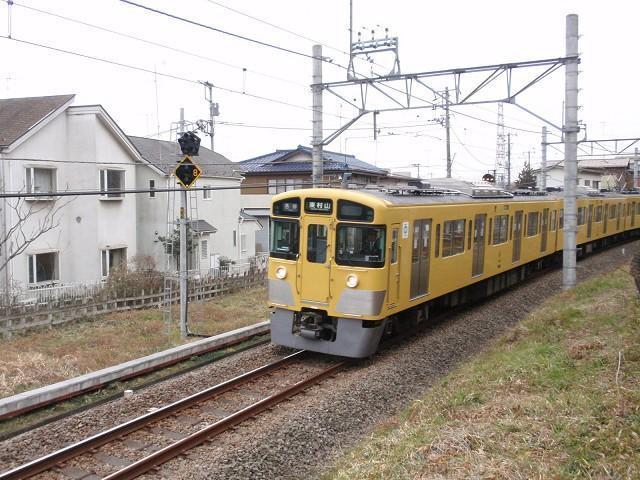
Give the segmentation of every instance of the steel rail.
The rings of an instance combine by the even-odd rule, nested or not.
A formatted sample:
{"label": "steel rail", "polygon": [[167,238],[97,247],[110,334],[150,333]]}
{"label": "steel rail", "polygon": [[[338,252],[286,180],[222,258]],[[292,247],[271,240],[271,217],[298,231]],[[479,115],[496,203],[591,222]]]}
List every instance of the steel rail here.
{"label": "steel rail", "polygon": [[174,443],[103,478],[103,480],[126,480],[135,478],[155,468],[173,458],[209,440],[213,437],[222,433],[230,428],[247,420],[293,396],[345,368],[349,365],[349,361],[344,361],[333,365],[316,375],[298,382],[294,385],[253,404],[192,434],[185,438]]}
{"label": "steel rail", "polygon": [[299,351],[277,361],[255,369],[185,398],[179,400],[163,407],[71,445],[0,474],[0,480],[12,480],[25,479],[52,468],[61,463],[90,451],[166,417],[228,391],[251,380],[255,379],[286,365],[306,352]]}

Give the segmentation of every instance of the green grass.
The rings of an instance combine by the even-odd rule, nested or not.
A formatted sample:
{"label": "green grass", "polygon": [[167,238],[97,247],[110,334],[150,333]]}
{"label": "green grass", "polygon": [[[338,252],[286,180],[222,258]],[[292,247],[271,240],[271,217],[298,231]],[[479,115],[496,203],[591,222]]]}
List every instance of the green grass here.
{"label": "green grass", "polygon": [[444,378],[421,399],[372,434],[324,475],[323,479],[504,478],[640,478],[640,301],[627,271],[622,269],[583,283],[573,291],[559,294],[502,337],[488,350]]}

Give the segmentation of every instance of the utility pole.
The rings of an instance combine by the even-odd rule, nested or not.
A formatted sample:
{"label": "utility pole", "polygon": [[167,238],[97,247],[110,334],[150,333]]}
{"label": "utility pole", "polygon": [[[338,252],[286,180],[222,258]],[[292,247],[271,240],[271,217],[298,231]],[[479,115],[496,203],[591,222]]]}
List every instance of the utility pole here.
{"label": "utility pole", "polygon": [[[503,102],[498,102],[497,128],[496,151],[496,157],[495,166],[496,172],[499,170],[506,170],[506,142],[504,125]],[[505,180],[503,176],[501,183],[504,184]],[[506,186],[508,187],[509,183],[507,179]]]}
{"label": "utility pole", "polygon": [[638,155],[639,155],[638,149],[636,146],[635,151],[634,167],[633,180],[633,185],[634,189],[636,189],[640,188],[639,179],[640,172],[639,171],[639,159]]}
{"label": "utility pole", "polygon": [[507,158],[506,162],[507,172],[507,188],[510,188],[511,184],[511,133],[507,133]]}
{"label": "utility pole", "polygon": [[314,45],[312,48],[313,66],[312,73],[312,93],[313,97],[312,108],[312,182],[314,187],[318,187],[322,183],[323,177],[323,162],[322,143],[323,127],[322,123],[323,119],[322,86],[322,45]]}
{"label": "utility pole", "polygon": [[450,148],[450,125],[449,102],[449,90],[447,86],[445,89],[445,118],[446,140],[446,148],[447,170],[447,178],[451,178],[451,165],[452,167]]}
{"label": "utility pole", "polygon": [[[185,339],[188,335],[187,319],[188,309],[188,283],[187,276],[188,272],[187,257],[187,198],[187,189],[182,187],[180,193],[181,200],[180,205],[179,237],[180,239],[179,262],[179,276],[180,298],[180,330],[181,338]],[[185,133],[185,129],[184,108],[180,108],[179,136]]]}
{"label": "utility pole", "polygon": [[[579,130],[578,121],[578,58],[567,60],[565,67],[565,124],[563,128],[565,147],[564,204],[563,265],[563,290],[574,289],[576,283],[576,252],[577,222],[576,199],[577,161],[577,134]],[[569,13],[566,17],[566,57],[578,57],[578,15]]]}
{"label": "utility pole", "polygon": [[209,104],[209,122],[210,147],[211,151],[214,151],[215,120],[215,116],[219,116],[219,104],[214,102],[213,101],[213,84],[207,81],[203,82],[199,82],[205,86],[205,99]]}
{"label": "utility pole", "polygon": [[543,125],[542,130],[541,155],[541,172],[540,191],[546,191],[546,180],[547,158],[547,127]]}

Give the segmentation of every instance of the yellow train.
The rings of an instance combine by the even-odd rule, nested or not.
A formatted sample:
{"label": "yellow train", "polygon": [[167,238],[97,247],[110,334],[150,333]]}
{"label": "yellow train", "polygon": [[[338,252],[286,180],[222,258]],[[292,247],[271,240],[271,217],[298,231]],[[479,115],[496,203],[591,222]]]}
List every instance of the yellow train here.
{"label": "yellow train", "polygon": [[[274,196],[272,204],[270,255],[268,280],[272,343],[348,357],[365,357],[374,353],[383,334],[403,319],[422,320],[433,308],[453,305],[489,295],[521,280],[561,252],[563,241],[563,201],[561,196],[545,194],[514,195],[498,190],[462,183],[455,188],[400,188],[393,190],[308,189],[292,191]],[[577,202],[578,238],[579,253],[586,253],[621,236],[640,235],[640,194],[631,193],[580,194]]]}

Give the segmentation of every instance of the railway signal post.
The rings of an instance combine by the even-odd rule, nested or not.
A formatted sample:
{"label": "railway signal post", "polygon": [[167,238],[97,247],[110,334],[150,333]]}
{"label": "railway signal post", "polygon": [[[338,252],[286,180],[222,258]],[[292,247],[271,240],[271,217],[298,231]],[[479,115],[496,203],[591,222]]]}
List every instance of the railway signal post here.
{"label": "railway signal post", "polygon": [[[184,156],[175,168],[174,173],[178,182],[181,186],[180,229],[179,269],[180,291],[180,330],[182,338],[186,338],[188,334],[187,322],[188,306],[188,284],[187,280],[188,270],[187,253],[188,255],[187,236],[187,191],[195,182],[202,172],[200,168],[192,161],[191,155],[198,155],[200,142],[200,138],[191,132],[187,132],[182,134],[178,141],[182,152]],[[181,118],[181,128],[185,124]]]}

